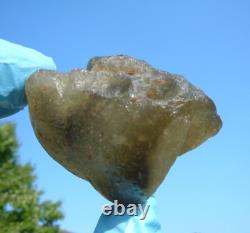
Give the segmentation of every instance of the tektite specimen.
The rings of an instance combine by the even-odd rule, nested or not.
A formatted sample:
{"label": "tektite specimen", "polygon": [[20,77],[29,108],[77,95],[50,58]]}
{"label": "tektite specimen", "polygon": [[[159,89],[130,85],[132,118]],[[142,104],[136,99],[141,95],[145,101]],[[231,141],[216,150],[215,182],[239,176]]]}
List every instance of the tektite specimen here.
{"label": "tektite specimen", "polygon": [[29,108],[31,121],[37,138],[48,153],[57,161],[72,173],[88,181],[104,196],[111,201],[116,200],[124,204],[133,203],[141,203],[154,192],[161,183],[172,165],[178,156],[198,146],[207,139],[217,133],[221,127],[222,123],[216,112],[216,108],[213,102],[201,90],[196,88],[181,76],[155,69],[143,61],[126,56],[97,57],[90,60],[86,70],[77,69],[67,73],[43,70],[37,72],[30,77],[26,83],[26,92]]}

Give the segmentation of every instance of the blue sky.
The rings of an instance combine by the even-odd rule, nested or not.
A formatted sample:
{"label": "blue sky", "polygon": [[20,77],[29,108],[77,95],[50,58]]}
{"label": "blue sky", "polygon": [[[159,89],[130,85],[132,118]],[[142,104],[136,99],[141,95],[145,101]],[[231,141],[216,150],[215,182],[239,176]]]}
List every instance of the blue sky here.
{"label": "blue sky", "polygon": [[[177,160],[163,183],[155,194],[158,204],[157,214],[162,225],[163,232],[180,233],[250,233],[250,119],[250,1],[238,0],[183,1],[149,0],[139,1],[95,0],[27,1],[1,0],[0,9],[0,37],[38,50],[54,58],[59,71],[67,71],[77,67],[84,67],[90,58],[98,55],[127,54],[147,61],[157,68],[185,75],[188,80],[205,91],[215,102],[224,124],[219,134],[194,150],[184,155]],[[34,163],[38,177],[37,186],[45,191],[44,197],[55,200],[59,199],[63,201],[63,207],[66,217],[61,223],[62,227],[76,233],[92,232],[101,212],[101,205],[109,203],[102,197],[86,182],[74,176],[48,156],[36,139],[30,124],[27,108],[25,110],[1,122],[8,120],[16,122],[18,137],[22,145],[20,151],[21,161]]]}

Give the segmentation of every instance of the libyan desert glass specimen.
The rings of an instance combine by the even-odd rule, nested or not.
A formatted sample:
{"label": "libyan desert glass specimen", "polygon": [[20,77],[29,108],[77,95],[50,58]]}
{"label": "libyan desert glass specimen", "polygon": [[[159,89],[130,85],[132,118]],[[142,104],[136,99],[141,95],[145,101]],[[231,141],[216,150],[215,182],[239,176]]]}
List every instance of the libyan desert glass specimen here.
{"label": "libyan desert glass specimen", "polygon": [[26,92],[29,108],[31,121],[37,138],[48,153],[57,161],[72,173],[88,181],[105,197],[111,201],[116,200],[124,204],[133,203],[141,203],[154,192],[161,183],[172,165],[178,156],[198,146],[207,139],[217,133],[221,127],[222,123],[216,112],[216,108],[213,102],[201,90],[196,88],[181,76],[155,69],[143,61],[126,56],[121,56],[97,57],[90,60],[86,70],[77,69],[67,73],[44,70],[39,71],[32,75],[26,83]]}

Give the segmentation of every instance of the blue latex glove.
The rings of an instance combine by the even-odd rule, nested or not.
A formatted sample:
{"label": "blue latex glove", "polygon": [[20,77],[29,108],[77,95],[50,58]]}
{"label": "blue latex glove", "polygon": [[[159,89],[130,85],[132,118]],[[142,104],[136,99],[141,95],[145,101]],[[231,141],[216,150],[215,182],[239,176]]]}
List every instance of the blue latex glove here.
{"label": "blue latex glove", "polygon": [[26,101],[24,89],[24,85],[25,81],[31,74],[40,69],[48,69],[52,70],[56,69],[55,63],[51,58],[44,55],[34,50],[0,39],[0,118],[13,114],[23,109],[27,105]]}
{"label": "blue latex glove", "polygon": [[[56,68],[55,64],[52,58],[46,56],[34,50],[0,39],[0,118],[16,113],[25,107],[26,103],[24,88],[25,81],[31,74],[40,69],[46,69],[55,70]],[[94,233],[160,233],[160,225],[155,214],[155,199],[152,197],[147,200],[147,205],[150,205],[146,218],[142,221],[140,216],[128,216],[130,215],[119,216],[109,215],[111,216],[102,215],[99,220]]]}
{"label": "blue latex glove", "polygon": [[156,207],[156,202],[154,197],[150,197],[152,198],[149,198],[146,204],[150,205],[146,218],[143,220],[139,219],[141,215],[137,216],[128,216],[130,215],[119,216],[109,215],[109,216],[102,214],[95,229],[94,233],[160,233],[161,231],[161,227],[156,217],[155,211]]}

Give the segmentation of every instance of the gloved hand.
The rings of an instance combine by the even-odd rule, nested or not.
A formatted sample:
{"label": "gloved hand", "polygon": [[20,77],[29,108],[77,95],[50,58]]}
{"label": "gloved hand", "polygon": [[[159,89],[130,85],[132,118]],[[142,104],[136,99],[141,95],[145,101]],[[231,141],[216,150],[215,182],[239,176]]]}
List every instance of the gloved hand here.
{"label": "gloved hand", "polygon": [[146,205],[150,205],[149,206],[148,212],[145,219],[141,221],[141,215],[135,216],[124,215],[122,216],[116,216],[112,214],[108,216],[103,214],[101,216],[95,229],[94,233],[160,233],[161,231],[161,227],[156,217],[155,210],[156,206],[156,202],[154,197],[150,197],[147,202]]}
{"label": "gloved hand", "polygon": [[0,39],[0,118],[13,114],[19,111],[24,108],[27,103],[25,98],[24,85],[25,81],[31,74],[40,69],[48,69],[52,70],[56,69],[55,63],[51,58],[44,55],[43,54],[32,49],[26,48],[20,45],[14,44],[10,42]]}
{"label": "gloved hand", "polygon": [[[40,69],[46,69],[55,70],[56,66],[52,58],[46,56],[34,50],[0,39],[0,118],[8,116],[17,112],[24,108],[27,103],[26,103],[24,87],[25,81],[30,75]],[[114,216],[113,214],[109,216],[102,214],[95,229],[95,233],[160,233],[160,225],[155,214],[155,199],[152,197],[148,199],[146,204],[150,206],[145,219],[141,221],[141,215],[137,216],[131,216],[127,215],[121,216]]]}

